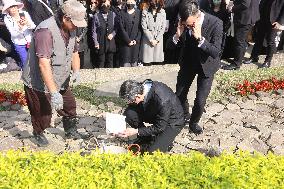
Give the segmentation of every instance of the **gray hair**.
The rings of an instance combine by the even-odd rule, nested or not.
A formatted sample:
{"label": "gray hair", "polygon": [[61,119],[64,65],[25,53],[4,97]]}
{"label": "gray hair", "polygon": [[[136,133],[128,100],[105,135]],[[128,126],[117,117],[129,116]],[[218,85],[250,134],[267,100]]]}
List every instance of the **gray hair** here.
{"label": "gray hair", "polygon": [[179,6],[179,13],[181,20],[181,21],[185,21],[187,20],[189,16],[194,16],[198,14],[199,12],[199,6],[197,1],[195,0],[182,0]]}
{"label": "gray hair", "polygon": [[144,86],[143,88],[143,83],[133,80],[127,80],[125,81],[124,81],[120,88],[119,95],[122,98],[128,101],[133,101],[135,100],[135,96],[139,94],[143,94]]}

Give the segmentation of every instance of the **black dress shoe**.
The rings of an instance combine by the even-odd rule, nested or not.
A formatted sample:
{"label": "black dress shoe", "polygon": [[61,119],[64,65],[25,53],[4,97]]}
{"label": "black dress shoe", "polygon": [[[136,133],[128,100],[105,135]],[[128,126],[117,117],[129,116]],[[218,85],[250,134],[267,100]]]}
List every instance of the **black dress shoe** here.
{"label": "black dress shoe", "polygon": [[39,134],[33,131],[33,135],[35,139],[38,146],[40,147],[44,147],[48,146],[49,143],[47,139],[44,135],[43,133]]}
{"label": "black dress shoe", "polygon": [[258,59],[256,58],[251,58],[245,61],[242,62],[245,64],[257,63],[258,61]]}
{"label": "black dress shoe", "polygon": [[222,67],[222,69],[227,70],[238,70],[241,68],[239,66],[232,64],[228,65],[226,65]]}
{"label": "black dress shoe", "polygon": [[271,64],[271,62],[263,62],[265,63],[261,65],[260,68],[270,68]]}
{"label": "black dress shoe", "polygon": [[193,133],[197,135],[202,133],[203,131],[203,129],[196,123],[192,123],[194,124],[189,124],[189,130],[193,132]]}

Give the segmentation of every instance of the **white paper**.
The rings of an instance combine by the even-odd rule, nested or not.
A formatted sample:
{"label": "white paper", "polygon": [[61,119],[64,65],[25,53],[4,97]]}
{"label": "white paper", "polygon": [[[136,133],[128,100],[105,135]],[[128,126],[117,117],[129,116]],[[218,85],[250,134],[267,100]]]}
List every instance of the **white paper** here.
{"label": "white paper", "polygon": [[124,131],[126,128],[125,116],[119,114],[107,113],[106,114],[106,133],[109,134],[117,134]]}

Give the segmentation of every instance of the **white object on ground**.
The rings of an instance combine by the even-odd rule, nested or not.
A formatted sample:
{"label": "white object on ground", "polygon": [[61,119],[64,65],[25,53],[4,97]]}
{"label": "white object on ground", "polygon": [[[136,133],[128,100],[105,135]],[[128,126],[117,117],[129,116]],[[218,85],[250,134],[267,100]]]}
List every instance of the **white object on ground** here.
{"label": "white object on ground", "polygon": [[117,134],[124,131],[126,128],[125,116],[119,114],[107,113],[106,114],[106,133],[109,134]]}

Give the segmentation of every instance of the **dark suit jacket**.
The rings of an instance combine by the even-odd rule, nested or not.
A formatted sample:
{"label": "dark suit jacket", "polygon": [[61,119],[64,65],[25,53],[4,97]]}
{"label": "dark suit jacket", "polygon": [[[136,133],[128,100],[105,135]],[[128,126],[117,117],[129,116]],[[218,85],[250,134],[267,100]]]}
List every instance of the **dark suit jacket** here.
{"label": "dark suit jacket", "polygon": [[259,19],[260,18],[259,13],[259,4],[260,0],[235,0],[234,3],[234,7],[233,5],[232,12],[234,13],[234,17],[233,17],[235,25],[236,24],[247,25],[249,24],[254,25]]}
{"label": "dark suit jacket", "polygon": [[[284,0],[274,0],[271,6],[270,17],[270,22],[272,23],[277,22],[281,24],[282,26],[284,23]],[[270,0],[261,0],[259,7],[260,13],[261,15],[262,13],[266,7],[264,7],[265,1],[272,1]]]}
{"label": "dark suit jacket", "polygon": [[[181,69],[190,69],[191,66],[201,65],[203,72],[206,76],[212,76],[216,73],[220,66],[220,56],[221,48],[223,33],[223,26],[222,21],[218,18],[209,14],[205,13],[204,20],[202,26],[202,30],[201,28],[202,35],[205,39],[204,43],[199,48],[197,43],[186,43],[186,40],[195,40],[193,36],[189,37],[193,39],[187,39],[188,35],[186,34],[187,30],[182,34],[177,45],[175,45],[173,41],[173,37],[170,37],[166,45],[170,48],[177,46],[181,47],[179,62]],[[187,51],[189,45],[192,45],[189,47],[195,51],[193,54]]]}
{"label": "dark suit jacket", "polygon": [[178,128],[182,128],[184,125],[184,114],[183,109],[179,100],[175,93],[168,86],[161,82],[153,81],[152,86],[143,104],[144,113],[143,116],[145,122],[153,123],[153,126],[147,127],[143,127],[138,129],[139,136],[148,136],[157,135],[163,132],[167,127]]}
{"label": "dark suit jacket", "polygon": [[44,5],[40,2],[36,0],[32,0],[34,1],[31,1],[31,4],[29,12],[33,21],[36,24],[34,25],[38,25],[38,24],[52,16],[52,13],[47,9],[45,5]]}
{"label": "dark suit jacket", "polygon": [[[118,27],[117,18],[114,12],[110,11],[109,12],[107,18],[107,23],[104,18],[101,11],[100,11],[96,13],[95,14],[93,18],[93,23],[92,34],[94,42],[95,45],[99,44],[99,48],[98,53],[101,54],[108,52],[112,52],[112,53],[116,52],[115,36],[116,36],[117,31]],[[107,37],[110,34],[114,35],[113,36],[112,40],[108,40]]]}
{"label": "dark suit jacket", "polygon": [[[120,13],[119,26],[119,41],[118,39],[119,44],[120,56],[123,63],[136,62],[138,61],[139,50],[142,32],[141,23],[141,12],[139,9],[135,9],[135,11],[133,19],[132,18],[127,12],[128,11],[123,11]],[[136,42],[136,45],[130,47],[130,46],[127,45],[133,40],[137,41]]]}

